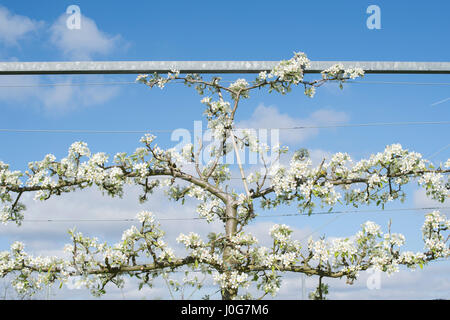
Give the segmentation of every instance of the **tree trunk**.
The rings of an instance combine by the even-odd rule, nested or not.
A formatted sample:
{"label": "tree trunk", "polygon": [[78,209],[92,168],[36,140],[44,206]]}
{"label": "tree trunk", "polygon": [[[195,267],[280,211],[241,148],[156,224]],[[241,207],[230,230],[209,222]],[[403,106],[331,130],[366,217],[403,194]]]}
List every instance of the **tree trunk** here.
{"label": "tree trunk", "polygon": [[[237,207],[230,198],[226,204],[226,215],[227,219],[225,225],[225,229],[226,235],[229,239],[236,234],[237,228]],[[230,246],[226,245],[223,252],[223,258],[225,270],[225,274],[227,275],[227,278],[229,278],[232,271],[235,270],[235,262],[233,258]],[[222,300],[231,300],[235,298],[237,294],[238,290],[230,287],[222,289]]]}

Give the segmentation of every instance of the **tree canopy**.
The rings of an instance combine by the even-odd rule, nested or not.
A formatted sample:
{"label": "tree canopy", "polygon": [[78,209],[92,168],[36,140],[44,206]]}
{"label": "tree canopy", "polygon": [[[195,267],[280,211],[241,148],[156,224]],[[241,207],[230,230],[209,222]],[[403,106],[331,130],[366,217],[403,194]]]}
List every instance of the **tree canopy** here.
{"label": "tree canopy", "polygon": [[[249,98],[252,91],[257,90],[286,94],[297,87],[302,88],[306,96],[313,97],[318,87],[328,82],[338,82],[341,87],[348,80],[363,76],[364,72],[358,68],[345,69],[339,64],[323,71],[317,80],[305,80],[304,73],[310,62],[304,53],[298,52],[291,59],[281,61],[273,70],[260,72],[254,81],[239,79],[227,86],[218,76],[205,79],[196,73],[183,75],[175,69],[167,74],[138,75],[136,81],[149,87],[164,88],[168,83],[181,82],[196,89],[205,108],[204,114],[215,142],[209,149],[210,159],[204,164],[199,158],[204,149],[203,145],[186,144],[181,150],[160,148],[156,143],[156,137],[148,133],[140,139],[141,145],[132,154],[118,153],[111,158],[104,153],[92,153],[85,142],[75,142],[70,146],[67,156],[59,160],[50,153],[41,161],[30,162],[26,171],[11,171],[8,164],[0,162],[0,184],[1,218],[4,223],[21,223],[26,209],[20,198],[23,194],[31,192],[41,201],[83,189],[96,187],[111,197],[122,196],[126,185],[137,185],[141,187],[140,201],[145,202],[157,188],[164,189],[169,199],[180,201],[191,198],[198,202],[197,214],[208,221],[221,221],[224,232],[210,233],[206,239],[193,232],[181,233],[176,240],[187,248],[184,255],[176,254],[164,238],[164,232],[151,212],[145,211],[137,215],[140,224],[124,231],[120,242],[111,245],[71,230],[71,242],[63,249],[71,258],[34,256],[25,252],[23,243],[14,242],[9,251],[0,252],[0,276],[14,275],[13,285],[19,293],[34,292],[49,284],[66,282],[73,276],[96,295],[104,294],[109,282],[121,287],[125,276],[137,277],[141,287],[152,283],[154,277],[165,276],[176,270],[196,270],[212,276],[220,289],[223,299],[252,298],[246,290],[253,282],[261,294],[258,298],[276,294],[282,282],[281,273],[289,272],[318,276],[320,281],[314,297],[322,297],[322,291],[329,288],[321,283],[322,278],[344,278],[351,284],[360,272],[373,267],[388,273],[396,272],[401,264],[413,269],[436,259],[449,257],[448,232],[450,222],[443,213],[434,211],[427,214],[422,229],[424,248],[422,252],[403,251],[405,238],[402,234],[382,231],[375,222],[367,221],[355,235],[344,238],[309,240],[306,244],[292,238],[292,229],[284,224],[275,224],[270,231],[272,246],[262,246],[246,229],[262,209],[270,209],[283,205],[296,205],[300,213],[311,213],[316,206],[331,208],[338,203],[355,206],[373,204],[379,206],[405,198],[402,186],[417,181],[430,198],[443,202],[450,195],[447,175],[450,171],[450,160],[437,167],[417,153],[404,149],[398,144],[393,144],[366,159],[355,161],[346,153],[337,153],[314,166],[306,150],[297,150],[285,166],[278,161],[288,150],[279,144],[270,148],[250,131],[235,128],[235,119],[240,101]],[[256,153],[262,165],[248,174],[239,156],[240,152],[246,149]],[[230,165],[223,159],[230,155],[235,156],[242,186],[238,188],[231,184]],[[192,281],[194,285],[202,285],[197,279]],[[268,159],[269,150],[275,158]]]}

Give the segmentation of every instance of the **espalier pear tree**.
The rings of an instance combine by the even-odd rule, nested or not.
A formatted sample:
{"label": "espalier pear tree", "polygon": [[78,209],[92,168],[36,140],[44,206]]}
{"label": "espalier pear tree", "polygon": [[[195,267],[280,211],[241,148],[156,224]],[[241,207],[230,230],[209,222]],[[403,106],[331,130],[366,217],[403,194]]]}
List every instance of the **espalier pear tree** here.
{"label": "espalier pear tree", "polygon": [[[377,224],[367,221],[355,235],[345,238],[309,240],[306,244],[292,238],[290,226],[275,224],[270,231],[272,244],[268,247],[258,244],[258,240],[246,230],[259,211],[285,205],[296,205],[300,212],[310,212],[318,205],[332,208],[337,202],[355,206],[370,204],[381,206],[390,201],[401,200],[405,195],[401,187],[413,181],[425,189],[428,196],[442,202],[449,196],[448,174],[450,170],[450,159],[437,168],[418,153],[403,149],[400,144],[393,144],[366,159],[354,162],[347,153],[337,153],[315,166],[304,149],[295,153],[286,166],[277,161],[267,163],[264,158],[270,148],[249,132],[238,132],[235,125],[239,102],[248,98],[253,90],[266,90],[284,95],[299,86],[308,97],[313,97],[316,88],[327,82],[338,82],[340,86],[347,80],[363,76],[363,70],[357,68],[345,69],[339,64],[323,71],[318,79],[306,81],[303,74],[310,62],[304,53],[295,53],[291,59],[282,61],[269,72],[261,72],[252,83],[240,78],[228,86],[218,77],[204,78],[197,74],[182,75],[175,69],[166,74],[139,75],[136,81],[151,88],[155,86],[162,88],[170,82],[181,82],[195,89],[202,97],[207,122],[216,142],[209,150],[210,158],[205,164],[198,158],[204,147],[187,144],[180,150],[159,148],[153,135],[147,134],[139,141],[143,144],[133,154],[117,153],[112,159],[104,153],[92,153],[85,142],[75,142],[69,148],[67,157],[60,160],[50,153],[42,161],[30,162],[26,171],[11,171],[8,164],[0,162],[0,199],[2,203],[0,214],[2,221],[21,223],[25,206],[20,201],[22,195],[31,191],[39,201],[87,188],[96,187],[111,196],[121,196],[126,185],[142,186],[141,201],[145,201],[157,187],[164,189],[168,198],[181,201],[191,197],[198,202],[197,212],[200,217],[223,224],[223,231],[203,237],[193,232],[181,233],[176,240],[186,248],[183,255],[176,254],[164,239],[164,232],[151,212],[144,211],[137,215],[138,225],[124,231],[121,242],[111,245],[70,230],[71,242],[64,249],[69,258],[52,256],[46,257],[29,255],[20,241],[13,243],[9,251],[0,252],[0,276],[11,276],[13,286],[20,293],[35,292],[47,285],[67,283],[72,277],[97,295],[102,295],[108,282],[122,287],[125,277],[137,277],[140,287],[151,284],[154,279],[178,271],[202,271],[213,278],[223,299],[252,298],[248,291],[257,292],[256,298],[276,294],[281,284],[281,275],[287,272],[300,273],[318,277],[319,285],[312,297],[323,298],[324,278],[344,278],[351,284],[361,271],[373,268],[389,273],[396,272],[401,264],[410,268],[425,265],[432,260],[449,257],[448,234],[450,222],[445,215],[437,211],[427,213],[422,229],[424,248],[422,252],[402,251],[406,237],[388,230],[384,234]],[[258,154],[264,164],[250,174],[238,155],[247,149]],[[230,154],[236,156],[241,186],[231,183],[230,167],[222,159]],[[275,146],[270,151],[280,157],[286,153],[286,148]]]}

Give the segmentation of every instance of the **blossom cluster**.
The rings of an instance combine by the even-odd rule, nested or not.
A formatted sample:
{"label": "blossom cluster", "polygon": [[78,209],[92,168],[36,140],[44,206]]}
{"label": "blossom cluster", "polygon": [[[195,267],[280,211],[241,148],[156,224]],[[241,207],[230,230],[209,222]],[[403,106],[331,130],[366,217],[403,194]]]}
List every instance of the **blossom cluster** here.
{"label": "blossom cluster", "polygon": [[[141,224],[140,228],[133,226],[123,232],[121,241],[112,246],[102,243],[96,238],[85,237],[82,233],[71,230],[72,243],[65,246],[63,251],[70,257],[66,259],[54,257],[35,257],[25,252],[23,243],[16,242],[11,245],[11,250],[0,252],[0,276],[3,277],[10,273],[15,273],[16,277],[13,281],[14,286],[19,293],[27,293],[31,294],[57,281],[63,284],[68,282],[70,278],[77,278],[76,286],[84,286],[91,290],[93,294],[103,294],[102,289],[107,282],[112,281],[118,286],[122,284],[120,270],[136,263],[136,258],[142,255],[153,258],[153,263],[158,264],[169,263],[176,260],[174,252],[162,239],[164,233],[156,222],[152,213],[144,211],[138,214],[136,218]],[[114,276],[106,277],[111,272]]]}
{"label": "blossom cluster", "polygon": [[145,84],[149,86],[150,87],[154,87],[152,86],[156,85],[161,89],[163,89],[165,85],[171,81],[176,79],[179,77],[180,71],[172,68],[171,72],[168,72],[167,77],[163,77],[157,73],[153,73],[152,75],[144,74],[137,75],[136,82]]}
{"label": "blossom cluster", "polygon": [[346,78],[355,79],[355,78],[364,76],[364,71],[360,68],[351,68],[345,69],[343,65],[344,64],[336,64],[321,72],[323,80],[324,79],[330,79],[345,80]]}
{"label": "blossom cluster", "polygon": [[211,97],[205,97],[200,101],[207,106],[207,107],[204,113],[208,122],[208,128],[212,130],[215,140],[220,142],[226,137],[227,133],[226,131],[231,128],[232,121],[230,117],[231,108],[230,103],[222,99],[213,102]]}
{"label": "blossom cluster", "polygon": [[244,273],[241,273],[237,271],[233,271],[230,273],[215,273],[213,276],[215,283],[218,283],[222,289],[228,288],[235,289],[241,288],[246,288],[248,287],[250,283],[248,280],[248,274]]}
{"label": "blossom cluster", "polygon": [[248,98],[248,90],[245,89],[247,89],[249,85],[247,81],[244,79],[237,79],[236,81],[232,83],[229,87],[229,89],[233,92],[232,97],[236,98],[239,95],[244,98]]}
{"label": "blossom cluster", "polygon": [[447,239],[442,234],[450,229],[450,221],[445,215],[441,214],[437,211],[433,211],[433,212],[427,215],[425,222],[422,228],[422,232],[425,243],[425,248],[431,251],[432,256],[437,258],[442,257],[446,258],[450,256],[450,252],[449,248],[446,244]]}
{"label": "blossom cluster", "polygon": [[[321,201],[323,205],[334,205],[340,199],[344,198],[351,204],[377,202],[377,204],[388,202],[403,195],[400,187],[416,177],[417,182],[427,190],[427,194],[439,201],[443,202],[449,194],[446,185],[446,177],[438,171],[434,170],[432,166],[418,153],[403,149],[400,144],[388,145],[383,152],[373,155],[368,159],[363,159],[358,162],[354,163],[348,154],[338,153],[332,156],[330,161],[323,161],[319,166],[313,167],[310,159],[293,157],[288,168],[277,164],[271,168],[272,180],[272,187],[277,198],[273,200],[266,200],[264,205],[273,206],[282,203],[289,203],[295,199],[307,210],[315,205],[311,198],[315,197]],[[338,188],[342,189],[346,193],[342,195]],[[388,185],[390,190],[382,192]],[[358,185],[364,186],[362,190]],[[356,186],[350,189],[352,185]]]}
{"label": "blossom cluster", "polygon": [[35,200],[46,200],[52,196],[72,191],[78,188],[82,189],[94,185],[111,196],[122,196],[124,184],[135,184],[142,185],[146,193],[150,192],[155,186],[165,186],[164,182],[159,180],[148,181],[148,177],[160,172],[164,173],[168,166],[178,167],[178,170],[193,160],[188,147],[180,153],[173,149],[164,150],[153,144],[155,137],[151,135],[146,135],[140,140],[146,147],[138,147],[133,154],[117,153],[113,158],[113,164],[108,166],[109,157],[104,153],[92,153],[85,142],[75,142],[70,147],[67,156],[58,162],[53,154],[46,155],[43,160],[29,163],[27,171],[23,172],[10,170],[8,165],[2,162],[0,164],[0,202],[4,204],[0,211],[1,222],[14,221],[18,223],[24,218],[22,212],[26,207],[19,202],[21,193],[28,191],[35,191]]}
{"label": "blossom cluster", "polygon": [[[307,57],[305,53],[301,52],[294,52],[294,57],[288,60],[284,60],[277,64],[267,76],[269,78],[274,77],[278,77],[282,81],[287,81],[296,84],[300,83],[303,79],[304,75],[304,70],[310,66],[310,61]],[[265,76],[265,74],[262,75]]]}
{"label": "blossom cluster", "polygon": [[205,263],[214,265],[221,264],[222,260],[218,253],[211,251],[211,247],[210,244],[204,242],[198,234],[191,232],[187,235],[181,233],[176,240],[180,243],[184,244],[184,246],[190,251],[190,256],[195,258],[197,262]]}
{"label": "blossom cluster", "polygon": [[356,278],[359,270],[366,270],[370,265],[389,274],[399,271],[399,265],[405,265],[410,268],[415,269],[418,265],[422,266],[430,260],[440,257],[449,257],[449,251],[448,245],[442,234],[442,232],[450,222],[445,216],[436,211],[428,214],[422,229],[424,233],[425,252],[418,252],[414,253],[410,251],[401,252],[400,249],[405,243],[405,238],[402,234],[392,233],[383,234],[379,225],[369,221],[362,225],[362,230],[357,233],[354,237],[346,238],[336,238],[329,241],[322,239],[315,241],[310,238],[308,242],[308,249],[312,254],[312,258],[320,267],[325,269],[331,267],[343,270],[349,278]]}

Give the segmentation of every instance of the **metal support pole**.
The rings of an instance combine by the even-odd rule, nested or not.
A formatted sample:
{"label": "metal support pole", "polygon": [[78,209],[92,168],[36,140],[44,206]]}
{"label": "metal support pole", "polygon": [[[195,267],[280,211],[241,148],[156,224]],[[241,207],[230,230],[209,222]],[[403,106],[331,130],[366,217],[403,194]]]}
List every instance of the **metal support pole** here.
{"label": "metal support pole", "polygon": [[[231,73],[258,73],[262,71],[270,71],[279,61],[87,61],[81,62],[0,62],[0,75],[33,75],[56,74],[129,74],[166,73],[173,69],[179,70],[183,73],[202,73],[206,74]],[[346,67],[360,67],[367,73],[392,74],[450,74],[450,62],[405,62],[383,61],[311,61],[311,67],[304,71],[306,73],[319,73],[324,70],[337,63],[341,63]]]}
{"label": "metal support pole", "polygon": [[302,276],[301,280],[302,290],[302,300],[306,300],[306,291],[305,278],[305,274],[302,273],[301,276]]}

